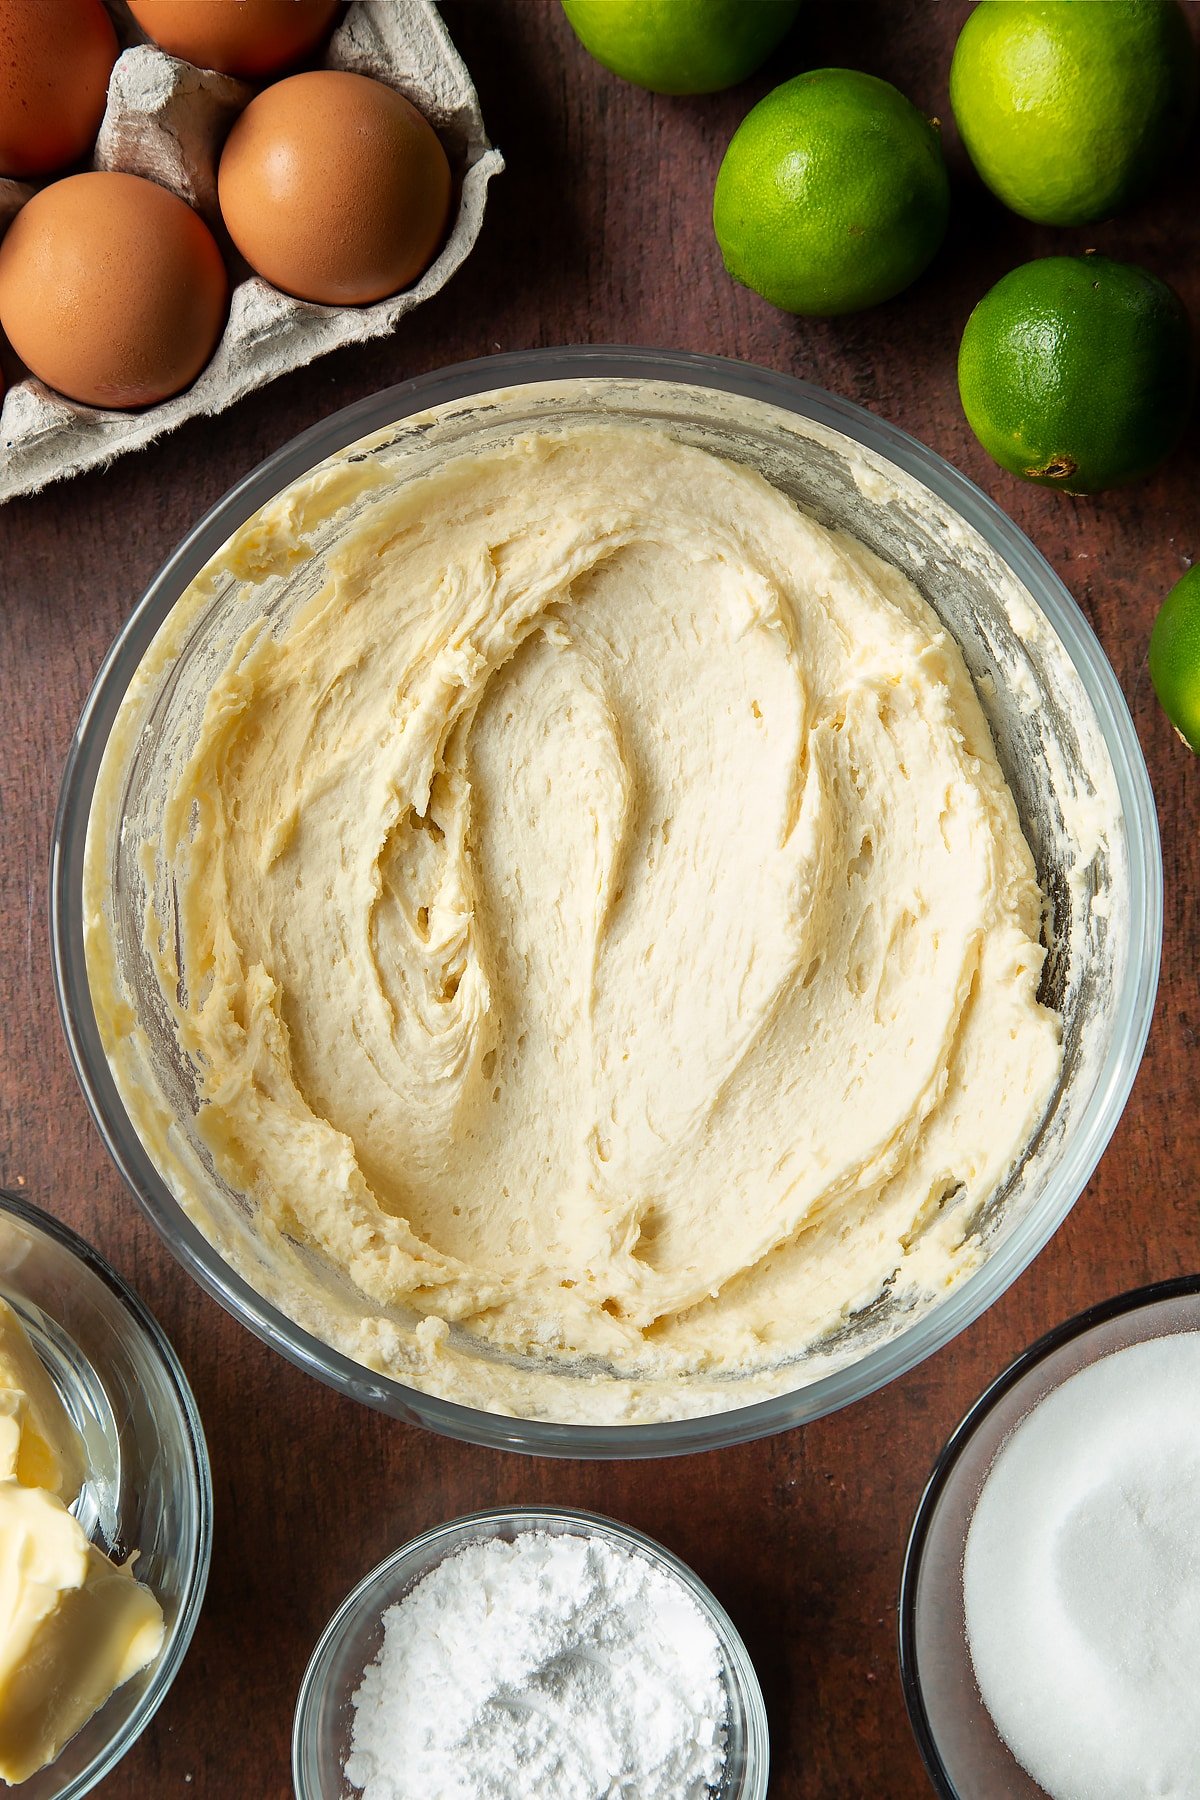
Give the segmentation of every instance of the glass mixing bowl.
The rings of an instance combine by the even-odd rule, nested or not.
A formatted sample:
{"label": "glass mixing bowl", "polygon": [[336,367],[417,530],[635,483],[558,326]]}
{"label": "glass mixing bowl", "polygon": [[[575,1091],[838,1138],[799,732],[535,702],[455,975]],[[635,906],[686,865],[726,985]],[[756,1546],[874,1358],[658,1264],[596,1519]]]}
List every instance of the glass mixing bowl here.
{"label": "glass mixing bowl", "polygon": [[[1156,817],[1144,761],[1116,677],[1080,611],[1043,558],[997,507],[942,459],[874,416],[815,388],[752,366],[681,353],[588,348],[499,356],[419,378],[344,410],[299,437],[246,478],[190,533],[153,582],[111,648],[84,709],[66,764],[54,841],[51,898],[56,993],[76,1071],[105,1143],[132,1191],[178,1257],[206,1289],[268,1343],[336,1388],[396,1415],[480,1444],[565,1456],[661,1456],[726,1444],[796,1426],[873,1391],[949,1341],[999,1296],[1047,1242],[1082,1190],[1121,1115],[1148,1033],[1161,951],[1162,879]],[[1047,1115],[1012,1175],[975,1221],[982,1264],[947,1293],[921,1304],[882,1295],[778,1377],[771,1396],[736,1384],[700,1405],[674,1393],[671,1420],[644,1424],[571,1423],[573,1373],[563,1371],[554,1418],[518,1419],[420,1392],[337,1351],[289,1312],[287,1267],[321,1286],[322,1318],[361,1317],[363,1303],[339,1272],[315,1266],[301,1246],[256,1232],[252,1204],[221,1181],[195,1128],[196,1092],[142,946],[146,890],[136,848],[161,830],[162,773],[194,735],[208,689],[204,674],[240,627],[219,583],[185,633],[168,624],[171,653],[151,679],[137,669],[180,595],[235,529],[284,488],[339,451],[401,479],[521,431],[603,419],[650,425],[759,471],[821,522],[843,528],[909,575],[957,639],[976,683],[1055,921],[1042,992],[1064,1017],[1064,1063]],[[112,1076],[88,987],[83,896],[85,847],[97,778],[116,716],[129,692],[140,729],[125,736],[117,808],[100,820],[104,907],[122,993],[146,1040],[137,1089],[152,1100],[154,1146],[142,1141]],[[285,620],[320,580],[321,555],[257,588],[274,621]],[[319,529],[318,550],[335,543],[348,518],[341,512]],[[191,1196],[203,1197],[206,1231],[188,1213]]]}
{"label": "glass mixing bowl", "polygon": [[729,1703],[724,1776],[712,1800],[767,1800],[769,1770],[768,1725],[760,1684],[742,1639],[724,1609],[691,1569],[653,1540],[617,1521],[570,1508],[494,1509],[468,1515],[428,1531],[394,1552],[354,1589],[330,1621],[312,1657],[301,1686],[293,1729],[293,1780],[297,1800],[355,1800],[343,1773],[353,1725],[352,1701],[367,1666],[377,1658],[383,1638],[382,1615],[442,1559],[469,1544],[495,1538],[510,1542],[521,1532],[571,1533],[605,1540],[616,1549],[641,1555],[682,1586],[707,1619],[720,1644]]}
{"label": "glass mixing bowl", "polygon": [[1106,1356],[1154,1338],[1200,1330],[1200,1278],[1191,1275],[1123,1293],[1063,1323],[1025,1351],[992,1383],[957,1427],[938,1460],[916,1514],[906,1554],[900,1593],[900,1664],[906,1707],[927,1770],[940,1800],[1045,1800],[1045,1791],[1021,1766],[997,1731],[977,1689],[966,1628],[963,1567],[966,1540],[983,1486],[1001,1449],[1026,1417],[1056,1388]]}
{"label": "glass mixing bowl", "polygon": [[100,1256],[67,1227],[9,1191],[0,1190],[0,1295],[15,1308],[83,1439],[88,1476],[73,1511],[93,1543],[118,1560],[137,1552],[136,1577],[150,1587],[163,1609],[166,1635],[157,1659],[113,1694],[49,1765],[20,1785],[21,1800],[79,1800],[109,1774],[153,1718],[181,1667],[198,1619],[209,1572],[212,1528],[212,1488],[205,1439],[190,1389],[169,1342],[138,1298]]}

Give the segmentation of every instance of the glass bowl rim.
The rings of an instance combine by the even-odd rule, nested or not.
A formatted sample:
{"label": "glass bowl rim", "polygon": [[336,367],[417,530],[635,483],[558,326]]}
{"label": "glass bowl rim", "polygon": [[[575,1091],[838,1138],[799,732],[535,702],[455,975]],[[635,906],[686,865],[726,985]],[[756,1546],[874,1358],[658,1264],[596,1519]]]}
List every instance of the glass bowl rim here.
{"label": "glass bowl rim", "polygon": [[[335,412],[286,443],[233,486],[191,529],[156,574],[107,651],[88,694],[64,764],[51,851],[50,932],[56,1002],[75,1074],[105,1146],[138,1204],[198,1284],[241,1323],[299,1367],[343,1393],[460,1441],[534,1454],[592,1458],[644,1458],[729,1446],[805,1424],[869,1394],[918,1365],[975,1320],[1022,1274],[1075,1205],[1120,1118],[1145,1048],[1157,987],[1162,941],[1163,879],[1156,809],[1137,734],[1114,671],[1080,607],[1030,539],[969,479],[911,435],[815,385],[753,364],[698,353],[623,346],[584,346],[505,353],[448,366],[404,381]],[[431,408],[510,389],[596,377],[707,388],[775,406],[859,443],[915,480],[981,535],[1042,609],[1084,683],[1111,755],[1129,847],[1131,960],[1116,1009],[1112,1041],[1094,1088],[1036,1203],[992,1255],[917,1321],[853,1362],[802,1386],[745,1405],[666,1421],[597,1425],[512,1417],[425,1393],[357,1362],[307,1332],[265,1299],[221,1257],[183,1211],[148,1157],[119,1097],[96,1028],[85,964],[80,896],[83,850],[97,771],[116,712],[147,646],[187,583],[244,520],[291,481],[363,436]]]}
{"label": "glass bowl rim", "polygon": [[[398,1546],[358,1581],[334,1611],[319,1638],[302,1677],[293,1720],[292,1745],[293,1784],[298,1800],[319,1800],[307,1786],[301,1759],[311,1738],[322,1689],[316,1684],[319,1670],[347,1628],[351,1616],[375,1589],[383,1587],[403,1564],[443,1539],[452,1540],[480,1526],[497,1528],[512,1525],[518,1531],[537,1530],[540,1521],[564,1522],[615,1537],[680,1581],[714,1629],[722,1650],[739,1676],[738,1688],[726,1682],[731,1707],[739,1702],[748,1748],[748,1760],[741,1791],[732,1800],[767,1800],[769,1777],[769,1725],[760,1680],[744,1640],[723,1605],[688,1563],[649,1535],[609,1515],[569,1506],[539,1505],[486,1508],[461,1515],[429,1528]],[[442,1556],[453,1553],[449,1542]]]}
{"label": "glass bowl rim", "polygon": [[1170,1302],[1200,1296],[1199,1274],[1173,1277],[1126,1290],[1095,1303],[1055,1326],[1024,1349],[992,1380],[964,1414],[939,1453],[919,1501],[905,1550],[898,1600],[898,1642],[901,1683],[909,1721],[927,1773],[940,1800],[965,1800],[947,1772],[925,1706],[916,1641],[917,1592],[928,1536],[935,1510],[966,1448],[997,1405],[1053,1354],[1114,1320]]}
{"label": "glass bowl rim", "polygon": [[55,1800],[80,1800],[114,1769],[148,1727],[175,1681],[193,1637],[205,1597],[211,1564],[213,1529],[213,1486],[206,1436],[190,1384],[172,1344],[147,1305],[101,1253],[70,1226],[31,1201],[5,1187],[0,1187],[0,1214],[9,1215],[57,1243],[101,1281],[125,1310],[149,1354],[160,1364],[173,1397],[187,1449],[196,1519],[185,1584],[176,1617],[141,1697],[125,1721],[96,1754],[91,1763],[58,1792]]}

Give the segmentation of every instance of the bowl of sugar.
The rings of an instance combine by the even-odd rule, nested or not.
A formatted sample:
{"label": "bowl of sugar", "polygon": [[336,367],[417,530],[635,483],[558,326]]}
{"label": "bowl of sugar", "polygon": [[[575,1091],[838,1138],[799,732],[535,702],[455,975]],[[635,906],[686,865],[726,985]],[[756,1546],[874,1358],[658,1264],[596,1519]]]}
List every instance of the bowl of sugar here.
{"label": "bowl of sugar", "polygon": [[978,1400],[946,1445],[919,1506],[907,1551],[900,1596],[900,1661],[909,1718],[936,1792],[947,1800],[1101,1800],[1200,1795],[1200,1712],[1195,1699],[1200,1640],[1200,1277],[1185,1277],[1120,1295],[1063,1324],[1021,1355]]}
{"label": "bowl of sugar", "polygon": [[302,1684],[292,1740],[296,1800],[354,1800],[360,1795],[418,1800],[452,1792],[463,1800],[552,1793],[556,1800],[593,1800],[596,1794],[654,1795],[657,1800],[767,1800],[769,1759],[767,1725],[761,1690],[743,1642],[724,1610],[691,1570],[654,1541],[615,1521],[570,1508],[478,1512],[436,1527],[402,1547],[369,1574],[340,1606],[320,1640]]}

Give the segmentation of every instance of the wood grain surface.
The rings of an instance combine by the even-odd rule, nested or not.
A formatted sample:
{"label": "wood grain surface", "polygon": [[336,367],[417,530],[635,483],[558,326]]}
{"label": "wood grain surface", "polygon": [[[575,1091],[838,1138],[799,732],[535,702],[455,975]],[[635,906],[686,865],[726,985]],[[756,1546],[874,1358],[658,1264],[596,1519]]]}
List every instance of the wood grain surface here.
{"label": "wood grain surface", "polygon": [[[216,1494],[216,1543],[208,1601],[189,1657],[155,1724],[102,1790],[109,1799],[280,1800],[290,1792],[289,1737],[296,1688],[316,1636],[343,1593],[382,1555],[417,1531],[468,1509],[510,1502],[572,1503],[612,1513],[659,1538],[693,1565],[730,1609],[758,1663],[771,1719],[774,1800],[901,1799],[928,1791],[904,1714],[896,1661],[896,1596],[906,1534],[930,1464],[968,1403],[1020,1348],[1050,1325],[1104,1295],[1200,1266],[1200,979],[1200,772],[1160,717],[1146,674],[1145,643],[1158,599],[1200,550],[1200,426],[1164,473],[1130,491],[1089,502],[1021,486],[987,461],[961,418],[953,375],[958,334],[975,299],[1007,268],[1036,254],[1095,245],[1171,278],[1200,317],[1200,172],[1194,143],[1174,178],[1137,212],[1087,233],[1041,231],[1001,211],[973,181],[949,120],[946,73],[966,5],[950,0],[807,0],[794,36],[753,81],[734,93],[696,100],[659,99],[622,84],[585,56],[553,0],[446,0],[445,17],[477,80],[491,134],[508,156],[477,252],[445,293],[383,344],[340,352],[146,452],[0,512],[0,624],[6,744],[0,758],[0,1178],[70,1220],[133,1281],[169,1332],[191,1377],[209,1435]],[[1054,1241],[1005,1298],[942,1353],[868,1401],[805,1429],[743,1448],[649,1465],[538,1461],[456,1445],[372,1413],[302,1376],[223,1314],[171,1260],[111,1169],[74,1083],[54,1009],[47,935],[47,861],[60,768],[81,704],[108,643],[160,561],[201,512],[278,444],[338,407],[400,379],[456,360],[534,345],[606,341],[675,346],[741,357],[810,378],[903,426],[965,470],[1017,520],[1054,564],[1098,630],[1131,705],[1158,795],[1167,867],[1164,977],[1148,1051],[1130,1104],[1100,1169]],[[788,73],[828,63],[862,67],[892,80],[945,125],[956,196],[949,239],[927,277],[889,306],[842,322],[793,321],[732,284],[723,273],[710,228],[711,187],[724,146],[749,105]]]}

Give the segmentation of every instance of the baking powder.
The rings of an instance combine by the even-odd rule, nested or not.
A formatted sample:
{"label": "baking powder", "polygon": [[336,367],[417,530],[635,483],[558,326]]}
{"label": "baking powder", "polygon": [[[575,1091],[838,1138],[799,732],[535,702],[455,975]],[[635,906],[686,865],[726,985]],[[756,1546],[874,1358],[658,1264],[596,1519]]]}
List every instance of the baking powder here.
{"label": "baking powder", "polygon": [[468,1545],[445,1559],[384,1614],[384,1644],[357,1689],[347,1780],[370,1800],[705,1800],[720,1788],[729,1705],[720,1644],[709,1622],[681,1583],[644,1556],[598,1537],[528,1530],[509,1542],[491,1540]]}

